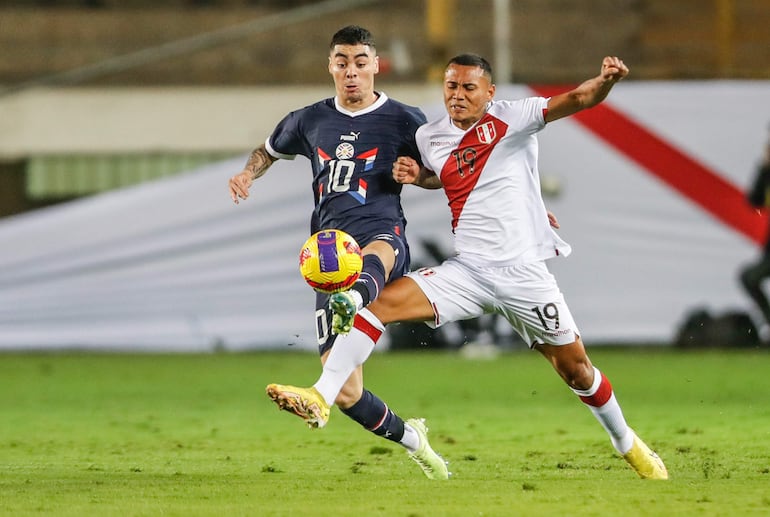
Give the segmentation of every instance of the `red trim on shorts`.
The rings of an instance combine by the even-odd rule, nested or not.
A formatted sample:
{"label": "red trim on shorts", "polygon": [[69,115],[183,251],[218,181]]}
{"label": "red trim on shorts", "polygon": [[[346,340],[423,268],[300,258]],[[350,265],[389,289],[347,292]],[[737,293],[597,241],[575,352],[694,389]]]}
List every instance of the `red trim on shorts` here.
{"label": "red trim on shorts", "polygon": [[378,329],[368,321],[359,314],[357,314],[354,319],[353,328],[355,328],[367,335],[375,344],[382,335],[382,331]]}
{"label": "red trim on shorts", "polygon": [[603,373],[601,375],[601,382],[596,392],[590,396],[580,396],[580,399],[586,404],[595,407],[600,407],[607,403],[613,394],[613,390],[609,381]]}

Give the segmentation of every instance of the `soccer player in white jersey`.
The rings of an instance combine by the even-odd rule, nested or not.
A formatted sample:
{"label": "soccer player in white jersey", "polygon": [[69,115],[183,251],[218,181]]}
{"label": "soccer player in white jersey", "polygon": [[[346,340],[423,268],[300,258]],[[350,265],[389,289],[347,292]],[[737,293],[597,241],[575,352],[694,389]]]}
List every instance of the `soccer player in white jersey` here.
{"label": "soccer player in white jersey", "polygon": [[[544,260],[571,252],[569,247],[549,226],[548,217],[540,192],[537,163],[538,147],[535,135],[549,123],[600,103],[615,84],[629,73],[625,63],[616,57],[604,57],[599,74],[568,92],[548,98],[535,97],[512,101],[496,101],[490,64],[480,56],[465,53],[450,60],[444,74],[444,101],[448,116],[421,126],[416,135],[423,167],[410,157],[399,157],[391,170],[397,182],[431,188],[444,188],[451,210],[456,254],[436,267],[422,268],[388,285],[377,300],[356,314],[350,334],[339,338],[324,366],[321,377],[312,388],[291,388],[291,394],[303,393],[307,401],[331,404],[350,371],[366,360],[388,323],[399,321],[424,321],[433,326],[494,312],[501,314],[531,347],[543,355],[572,390],[584,402],[605,429],[615,449],[643,479],[668,479],[665,464],[628,426],[608,378],[589,361],[577,326],[557,284]],[[304,418],[315,418],[314,409],[309,406]]]}

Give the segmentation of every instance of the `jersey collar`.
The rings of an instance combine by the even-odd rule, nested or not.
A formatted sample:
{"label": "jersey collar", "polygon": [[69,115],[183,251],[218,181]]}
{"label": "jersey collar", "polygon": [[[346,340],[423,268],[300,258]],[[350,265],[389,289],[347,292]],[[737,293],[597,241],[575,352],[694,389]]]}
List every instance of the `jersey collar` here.
{"label": "jersey collar", "polygon": [[355,117],[367,114],[381,107],[388,99],[387,95],[383,92],[377,91],[379,92],[375,92],[378,96],[377,100],[371,105],[361,110],[355,111],[350,111],[341,106],[337,96],[334,97],[334,102],[336,110],[343,114],[347,115],[351,117]]}

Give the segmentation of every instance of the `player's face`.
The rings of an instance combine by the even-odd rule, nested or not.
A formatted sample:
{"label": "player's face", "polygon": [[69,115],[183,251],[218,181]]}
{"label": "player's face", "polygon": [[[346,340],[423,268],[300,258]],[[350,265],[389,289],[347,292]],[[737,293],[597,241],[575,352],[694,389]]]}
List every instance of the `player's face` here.
{"label": "player's face", "polygon": [[446,109],[451,119],[456,126],[464,130],[469,128],[485,114],[487,105],[494,97],[495,87],[480,67],[450,64],[445,72],[444,81],[444,100]]}
{"label": "player's face", "polygon": [[329,72],[333,77],[337,96],[341,104],[347,109],[354,111],[365,108],[372,104],[376,99],[374,92],[374,77],[379,71],[378,59],[374,49],[367,45],[335,45],[330,54],[329,61]]}

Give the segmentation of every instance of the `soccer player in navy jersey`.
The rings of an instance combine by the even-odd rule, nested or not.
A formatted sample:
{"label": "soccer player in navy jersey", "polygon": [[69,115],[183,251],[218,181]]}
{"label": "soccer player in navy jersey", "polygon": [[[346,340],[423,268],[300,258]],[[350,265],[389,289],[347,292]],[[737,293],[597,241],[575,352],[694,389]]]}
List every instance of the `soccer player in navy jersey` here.
{"label": "soccer player in navy jersey", "polygon": [[[597,105],[629,71],[621,59],[609,55],[603,59],[599,74],[569,91],[548,98],[536,97],[514,100],[496,100],[491,67],[483,57],[465,53],[450,60],[444,74],[444,99],[447,115],[420,127],[415,136],[423,163],[403,155],[392,166],[395,181],[444,190],[452,214],[455,254],[436,267],[421,268],[389,284],[374,302],[356,314],[351,332],[341,337],[323,367],[322,374],[312,388],[287,387],[286,392],[306,398],[320,394],[326,404],[331,404],[348,372],[364,363],[388,324],[397,321],[424,321],[433,327],[490,313],[501,314],[532,349],[539,351],[603,426],[616,450],[642,479],[669,479],[664,462],[629,428],[609,380],[588,358],[580,332],[553,275],[548,270],[545,260],[570,253],[570,247],[551,229],[539,186],[537,133],[549,123]],[[317,418],[318,411],[296,412],[301,418]]]}
{"label": "soccer player in navy jersey", "polygon": [[[398,156],[410,156],[419,161],[414,132],[427,120],[420,109],[400,103],[374,88],[374,79],[380,68],[374,40],[369,30],[356,26],[347,26],[335,33],[331,40],[328,70],[334,80],[336,95],[288,114],[277,126],[265,143],[252,152],[243,170],[229,180],[230,195],[235,203],[247,198],[253,181],[262,176],[275,161],[302,155],[310,159],[315,206],[311,219],[311,233],[324,229],[339,229],[351,235],[362,248],[363,270],[358,281],[349,291],[330,296],[322,293],[316,293],[316,328],[322,363],[326,361],[338,334],[349,332],[355,313],[375,299],[386,283],[408,273],[410,258],[405,233],[406,222],[400,202],[401,185],[392,178],[391,167]],[[433,451],[427,439],[427,427],[422,419],[403,420],[378,397],[363,387],[363,374],[360,366],[351,373],[335,400],[341,411],[375,434],[403,445],[429,478],[445,480],[449,476],[445,461]],[[328,418],[328,408],[320,397],[309,401],[282,389],[280,408],[298,414],[306,412],[308,407],[297,407],[300,401],[327,413],[306,421],[312,427],[323,426]],[[268,394],[274,398],[274,393],[269,387]]]}

